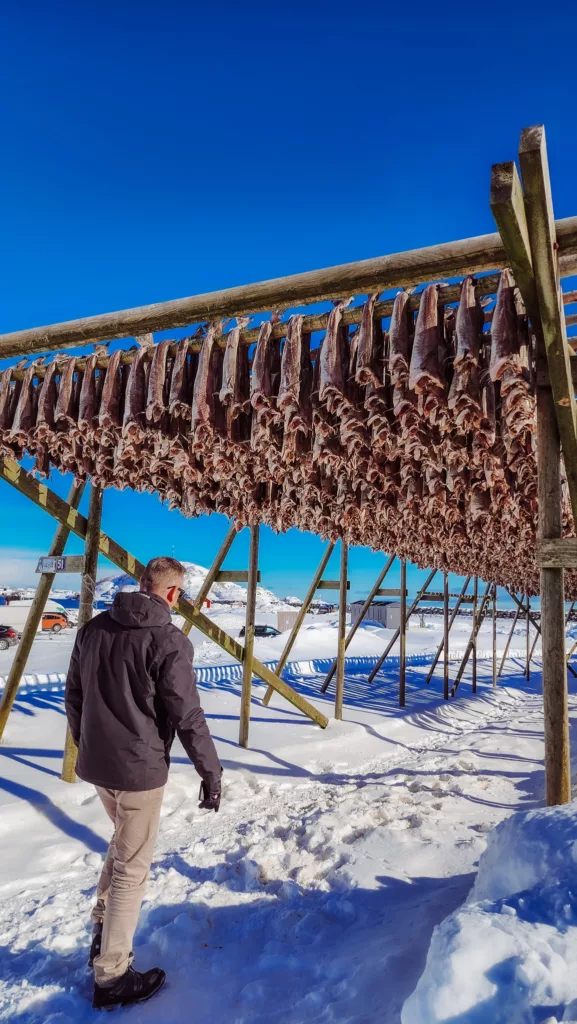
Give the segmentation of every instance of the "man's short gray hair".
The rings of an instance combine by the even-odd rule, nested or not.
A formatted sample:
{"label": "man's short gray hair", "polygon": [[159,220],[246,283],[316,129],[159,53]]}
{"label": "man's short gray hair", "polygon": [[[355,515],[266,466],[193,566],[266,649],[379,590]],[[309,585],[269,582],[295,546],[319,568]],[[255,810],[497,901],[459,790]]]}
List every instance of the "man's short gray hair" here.
{"label": "man's short gray hair", "polygon": [[164,556],[159,556],[149,561],[141,578],[141,587],[146,592],[159,588],[169,588],[173,586],[177,586],[181,583],[185,572],[184,568],[180,562],[172,557]]}

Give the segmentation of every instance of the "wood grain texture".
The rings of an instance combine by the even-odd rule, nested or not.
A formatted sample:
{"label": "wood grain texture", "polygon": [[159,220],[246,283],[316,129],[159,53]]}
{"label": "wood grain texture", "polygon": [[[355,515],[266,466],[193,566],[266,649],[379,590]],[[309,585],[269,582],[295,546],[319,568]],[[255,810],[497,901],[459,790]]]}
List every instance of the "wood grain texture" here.
{"label": "wood grain texture", "polygon": [[577,538],[560,538],[550,538],[539,540],[537,547],[537,562],[540,568],[545,569],[570,569],[577,568]]}
{"label": "wood grain texture", "polygon": [[243,672],[240,715],[239,746],[248,747],[253,669],[257,584],[259,576],[258,567],[258,561],[260,526],[251,526],[250,533],[249,566],[247,581],[247,599],[245,625]]}

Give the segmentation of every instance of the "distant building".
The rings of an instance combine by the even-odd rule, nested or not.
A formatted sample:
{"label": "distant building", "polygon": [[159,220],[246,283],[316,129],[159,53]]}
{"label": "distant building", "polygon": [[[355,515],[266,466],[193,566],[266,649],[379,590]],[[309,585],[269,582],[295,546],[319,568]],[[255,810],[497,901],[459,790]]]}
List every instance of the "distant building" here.
{"label": "distant building", "polygon": [[[365,617],[379,623],[386,628],[397,629],[400,625],[400,603],[396,601],[376,600],[369,606]],[[358,619],[364,602],[359,600],[351,603],[350,607],[351,617],[351,624],[355,623]]]}

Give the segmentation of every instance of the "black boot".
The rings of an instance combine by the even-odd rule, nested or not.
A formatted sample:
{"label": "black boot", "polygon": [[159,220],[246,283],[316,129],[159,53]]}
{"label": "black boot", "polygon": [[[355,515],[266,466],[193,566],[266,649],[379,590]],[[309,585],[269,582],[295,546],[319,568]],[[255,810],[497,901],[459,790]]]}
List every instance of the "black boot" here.
{"label": "black boot", "polygon": [[102,938],[103,926],[101,922],[97,927],[93,934],[91,947],[89,956],[88,965],[91,970],[93,968],[94,960],[100,955]]}
{"label": "black boot", "polygon": [[93,1009],[111,1009],[117,1006],[124,1006],[146,1001],[156,994],[162,987],[166,979],[165,972],[159,968],[154,968],[142,974],[130,966],[126,973],[110,987],[102,987],[96,984],[94,988]]}

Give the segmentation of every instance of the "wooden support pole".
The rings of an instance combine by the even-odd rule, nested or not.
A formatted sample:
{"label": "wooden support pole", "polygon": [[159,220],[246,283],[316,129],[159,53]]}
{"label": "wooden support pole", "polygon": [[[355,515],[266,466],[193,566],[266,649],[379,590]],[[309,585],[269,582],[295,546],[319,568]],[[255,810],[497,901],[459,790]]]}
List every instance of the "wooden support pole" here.
{"label": "wooden support pole", "polygon": [[[576,675],[571,666],[567,666],[564,609],[564,581],[562,568],[540,568],[541,631],[542,645],[545,753],[546,798],[548,806],[570,802],[571,796],[570,758],[567,683],[567,667]],[[539,536],[543,538],[560,537],[562,532],[560,439],[555,412],[554,396],[550,389],[537,387],[538,504],[539,514]]]}
{"label": "wooden support pole", "polygon": [[526,663],[525,674],[527,681],[530,681],[530,611],[531,613],[530,604],[530,599],[529,595],[526,595],[527,604],[526,625]]}
{"label": "wooden support pole", "polygon": [[337,659],[335,705],[335,720],[342,720],[343,707],[346,637],[347,592],[348,570],[348,545],[344,538],[341,542],[340,579]]}
{"label": "wooden support pole", "polygon": [[477,623],[478,601],[478,577],[474,576],[473,605],[472,653],[472,692],[477,693]]}
{"label": "wooden support pole", "polygon": [[[280,676],[288,660],[289,656],[313,599],[335,546],[335,542],[328,542],[327,546],[300,609],[275,670],[277,676]],[[274,692],[273,688],[269,686],[263,699],[263,705],[268,706]]]}
{"label": "wooden support pole", "polygon": [[250,541],[246,615],[245,626],[245,636],[242,689],[240,717],[239,744],[244,747],[248,746],[253,669],[253,658],[255,627],[256,601],[258,575],[259,525],[250,527]]}
{"label": "wooden support pole", "polygon": [[[95,591],[100,540],[100,532],[102,513],[103,491],[101,487],[91,483],[90,498],[86,534],[84,571],[82,577],[78,622],[79,630],[92,619],[93,613]],[[76,783],[76,771],[77,749],[69,729],[67,726],[61,777],[64,782],[71,783]]]}
{"label": "wooden support pole", "polygon": [[[204,602],[207,598],[211,588],[238,532],[234,522],[230,526],[222,544],[193,603],[197,608],[201,609]],[[192,628],[192,621],[186,620],[181,630],[188,636]]]}
{"label": "wooden support pole", "polygon": [[496,582],[493,586],[493,598],[492,621],[492,683],[494,689],[497,685],[497,646],[496,642],[497,638],[497,586]]}
{"label": "wooden support pole", "polygon": [[464,673],[467,664],[473,650],[476,639],[486,614],[490,598],[491,586],[489,582],[482,597],[479,612],[474,618],[474,622],[473,629],[462,660],[458,670],[456,678],[451,691],[451,696],[454,697],[456,693]]}
{"label": "wooden support pole", "polygon": [[[71,531],[84,540],[86,536],[87,520],[54,492],[31,476],[14,460],[0,458],[0,477],[59,522],[70,527]],[[185,618],[191,620],[198,629],[240,663],[244,662],[244,650],[242,646],[186,599],[181,596],[176,611]],[[257,659],[253,657],[253,672],[322,728],[327,728],[328,719],[325,715]],[[136,580],[140,580],[145,568],[135,557],[110,537],[100,532],[100,550],[110,561]]]}
{"label": "wooden support pole", "polygon": [[[537,126],[522,133],[519,153],[532,258],[544,342],[537,350],[538,361],[546,354],[551,387],[537,385],[538,516],[538,535],[540,540],[559,539],[562,533],[561,496],[561,446],[574,521],[577,521],[577,411],[561,293],[557,235],[555,226],[544,127]],[[546,795],[548,805],[564,804],[571,799],[563,568],[540,568],[540,582],[544,715]]]}
{"label": "wooden support pole", "polygon": [[[2,739],[5,727],[18,690],[39,625],[55,579],[56,573],[42,573],[35,593],[8,676],[0,704],[0,742]],[[63,554],[70,532],[69,528],[59,523],[48,552],[49,556],[58,556]],[[74,482],[69,493],[68,502],[72,508],[77,509],[86,484]]]}
{"label": "wooden support pole", "polygon": [[406,559],[402,557],[401,562],[400,587],[401,591],[400,606],[400,650],[399,673],[399,706],[404,708],[406,701],[406,640],[407,618],[406,585]]}
{"label": "wooden support pole", "polygon": [[517,606],[513,622],[506,644],[498,672],[498,677],[501,676],[503,669],[514,633],[515,628],[521,611],[521,607]]}
{"label": "wooden support pole", "polygon": [[[388,655],[399,638],[401,631],[399,627],[394,634],[381,657],[371,672],[368,677],[368,683],[372,682]],[[424,584],[411,605],[406,615],[406,620],[408,620],[418,605],[420,601],[426,592],[432,580],[436,574],[437,570],[433,569],[429,574]],[[406,585],[400,589],[406,591]],[[402,565],[401,567],[401,576],[402,574]]]}
{"label": "wooden support pole", "polygon": [[[345,651],[349,646],[351,641],[366,615],[368,610],[395,560],[396,555],[390,555],[383,569],[360,610],[358,618],[352,623],[345,642]],[[335,672],[337,664],[337,660],[335,659],[321,687],[322,694],[326,692]]]}
{"label": "wooden support pole", "polygon": [[[471,576],[467,576],[464,583],[450,618],[448,629],[449,634],[451,628],[458,613],[459,609],[465,598],[466,591],[470,582]],[[441,654],[448,651],[448,641],[446,641],[444,636],[438,647],[426,679],[426,685],[430,684],[430,682]]]}
{"label": "wooden support pole", "polygon": [[445,700],[449,700],[449,592],[448,573],[444,571],[443,608],[443,638],[444,652],[443,675],[443,695]]}

